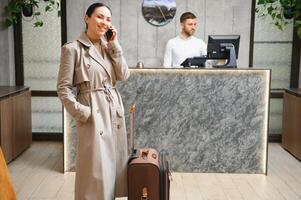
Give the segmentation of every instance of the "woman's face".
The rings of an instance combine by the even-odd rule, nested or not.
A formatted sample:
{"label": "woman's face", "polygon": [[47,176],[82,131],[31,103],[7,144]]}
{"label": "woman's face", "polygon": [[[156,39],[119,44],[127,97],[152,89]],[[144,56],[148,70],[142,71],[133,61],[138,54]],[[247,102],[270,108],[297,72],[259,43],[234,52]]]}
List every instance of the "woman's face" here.
{"label": "woman's face", "polygon": [[101,7],[97,7],[92,14],[91,17],[90,17],[86,15],[85,17],[85,21],[87,25],[87,32],[89,32],[95,36],[99,37],[98,38],[104,35],[110,27],[111,25],[111,13],[109,9],[107,7],[103,6]]}

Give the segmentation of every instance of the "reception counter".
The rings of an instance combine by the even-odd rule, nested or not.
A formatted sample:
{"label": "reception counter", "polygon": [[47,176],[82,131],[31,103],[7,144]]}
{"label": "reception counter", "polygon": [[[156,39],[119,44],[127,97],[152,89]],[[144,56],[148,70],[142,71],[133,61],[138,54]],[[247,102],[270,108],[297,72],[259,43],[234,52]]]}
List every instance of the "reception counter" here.
{"label": "reception counter", "polygon": [[[252,173],[265,174],[267,166],[267,146],[270,74],[270,70],[240,69],[131,69],[131,75],[128,81],[118,83],[118,88],[123,98],[128,132],[129,134],[129,108],[137,95],[136,108],[136,147],[153,147],[166,154],[172,171],[181,172],[214,172],[237,173]],[[76,145],[75,126],[66,113],[65,120],[65,171],[73,171],[75,167],[75,149]]]}

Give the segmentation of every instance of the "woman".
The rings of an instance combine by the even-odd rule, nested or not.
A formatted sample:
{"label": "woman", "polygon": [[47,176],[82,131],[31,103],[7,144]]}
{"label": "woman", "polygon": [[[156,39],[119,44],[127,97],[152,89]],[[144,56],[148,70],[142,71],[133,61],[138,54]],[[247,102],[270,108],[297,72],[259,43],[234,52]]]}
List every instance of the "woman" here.
{"label": "woman", "polygon": [[[86,25],[86,30],[77,40],[67,44],[62,47],[60,68],[58,76],[57,91],[59,97],[67,111],[77,120],[77,158],[75,188],[75,200],[113,200],[115,197],[126,196],[127,191],[126,178],[126,171],[128,155],[127,152],[127,144],[123,105],[120,95],[115,87],[116,81],[125,80],[129,77],[128,67],[123,56],[122,50],[117,40],[117,31],[111,23],[111,12],[109,8],[101,3],[94,3],[87,10],[84,18]],[[106,38],[106,32],[111,28],[112,37]],[[74,85],[77,89],[77,94],[76,96],[71,92]]]}

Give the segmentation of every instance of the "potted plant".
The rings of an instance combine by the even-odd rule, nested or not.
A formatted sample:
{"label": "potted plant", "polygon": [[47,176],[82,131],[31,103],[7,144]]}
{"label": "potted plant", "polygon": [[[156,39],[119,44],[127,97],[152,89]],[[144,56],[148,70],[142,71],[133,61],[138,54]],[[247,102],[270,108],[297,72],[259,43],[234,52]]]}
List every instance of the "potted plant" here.
{"label": "potted plant", "polygon": [[301,38],[301,6],[301,0],[258,0],[257,3],[256,11],[259,17],[265,17],[269,15],[272,18],[274,25],[278,27],[278,29],[283,30],[283,29],[286,25],[290,23],[294,23],[298,36]]}
{"label": "potted plant", "polygon": [[[17,23],[18,16],[22,14],[23,14],[24,17],[31,17],[35,19],[34,24],[35,27],[39,27],[43,26],[43,21],[38,18],[41,14],[41,13],[38,9],[40,6],[41,1],[39,0],[11,0],[4,8],[5,14],[5,18],[4,25],[7,27]],[[60,4],[60,0],[45,0],[46,3],[45,12],[50,12],[56,10],[57,10],[58,16],[59,18],[61,15]]]}

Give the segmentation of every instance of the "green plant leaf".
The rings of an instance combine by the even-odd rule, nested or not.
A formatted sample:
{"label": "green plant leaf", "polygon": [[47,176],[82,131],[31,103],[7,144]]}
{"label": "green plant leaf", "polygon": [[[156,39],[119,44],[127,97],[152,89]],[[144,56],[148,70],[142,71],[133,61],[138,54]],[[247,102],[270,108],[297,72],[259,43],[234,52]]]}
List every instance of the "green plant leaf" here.
{"label": "green plant leaf", "polygon": [[295,26],[297,27],[301,27],[301,20],[295,20]]}
{"label": "green plant leaf", "polygon": [[47,5],[45,8],[45,10],[46,12],[51,10],[51,6]]}
{"label": "green plant leaf", "polygon": [[14,24],[14,21],[10,18],[6,18],[4,24],[7,28],[8,27]]}
{"label": "green plant leaf", "polygon": [[271,6],[270,5],[267,9],[268,14],[272,14],[272,11],[275,9]]}
{"label": "green plant leaf", "polygon": [[299,28],[301,29],[301,19],[300,21],[301,13],[301,0],[257,0],[255,11],[256,11],[258,17],[260,17],[270,15],[274,24],[279,30],[283,30],[287,25],[293,22],[294,21],[291,19],[291,15],[295,20],[295,26],[299,36],[301,39],[301,34]]}
{"label": "green plant leaf", "polygon": [[257,5],[261,5],[266,3],[265,2],[264,0],[258,0]]}
{"label": "green plant leaf", "polygon": [[271,15],[272,19],[275,19],[276,13],[272,13]]}
{"label": "green plant leaf", "polygon": [[[8,0],[8,2],[6,6],[4,6],[5,15],[5,19],[3,21],[5,26],[8,27],[12,25],[17,23],[17,19],[19,15],[20,15],[22,10],[22,6],[27,7],[32,6],[35,8],[39,8],[40,2],[42,0]],[[45,12],[50,12],[57,9],[58,17],[62,16],[61,15],[60,4],[60,0],[44,0],[48,2],[45,8]],[[40,27],[44,24],[42,20],[38,20],[33,23],[34,27]],[[39,11],[35,10],[34,15],[35,16],[40,16],[42,13]]]}
{"label": "green plant leaf", "polygon": [[43,21],[38,21],[34,23],[34,27],[42,27],[43,25]]}
{"label": "green plant leaf", "polygon": [[281,14],[278,13],[276,16],[276,18],[281,19],[281,17],[282,19]]}

